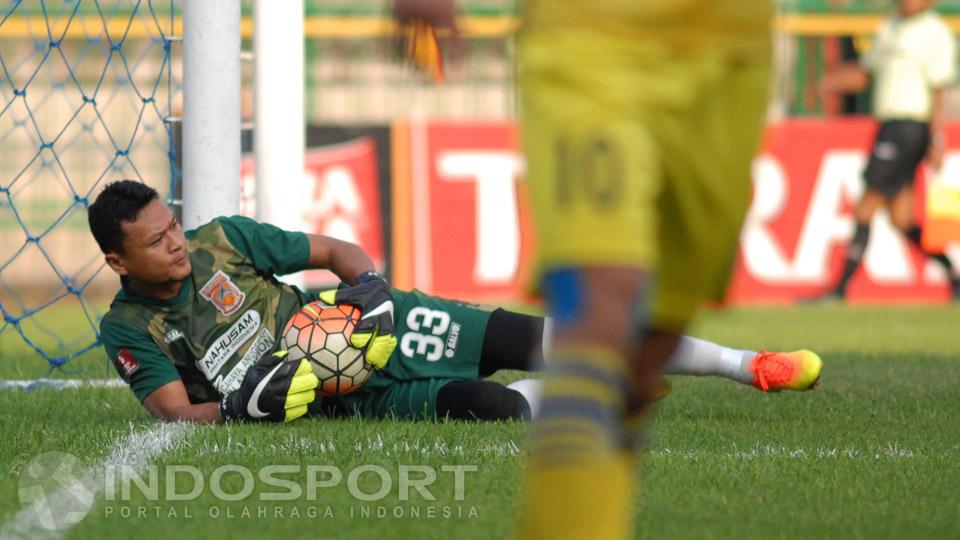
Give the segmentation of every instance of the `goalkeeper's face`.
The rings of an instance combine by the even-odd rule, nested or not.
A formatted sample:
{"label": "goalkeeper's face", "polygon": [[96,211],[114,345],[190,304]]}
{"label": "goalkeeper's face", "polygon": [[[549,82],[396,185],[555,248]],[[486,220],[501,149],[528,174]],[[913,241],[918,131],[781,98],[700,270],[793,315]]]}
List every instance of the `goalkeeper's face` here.
{"label": "goalkeeper's face", "polygon": [[181,281],[187,278],[192,270],[183,229],[179,222],[167,206],[160,199],[155,199],[142,209],[133,222],[122,222],[124,252],[120,254],[108,254],[107,260],[117,273],[146,284],[155,285]]}
{"label": "goalkeeper's face", "polygon": [[936,3],[935,0],[899,0],[899,7],[901,15],[908,17],[918,14],[932,7]]}

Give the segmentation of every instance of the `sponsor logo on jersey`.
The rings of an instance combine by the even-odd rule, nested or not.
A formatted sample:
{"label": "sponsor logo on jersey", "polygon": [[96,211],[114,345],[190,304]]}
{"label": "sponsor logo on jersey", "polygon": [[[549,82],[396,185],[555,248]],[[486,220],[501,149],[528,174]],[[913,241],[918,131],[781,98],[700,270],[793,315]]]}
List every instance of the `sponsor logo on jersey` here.
{"label": "sponsor logo on jersey", "polygon": [[173,329],[166,334],[164,340],[165,344],[169,344],[179,339],[185,338],[181,330],[177,329]]}
{"label": "sponsor logo on jersey", "polygon": [[209,301],[224,315],[230,315],[238,311],[243,304],[245,299],[245,295],[240,289],[222,270],[218,270],[210,280],[200,289],[199,294],[204,298]]}
{"label": "sponsor logo on jersey", "polygon": [[461,326],[459,323],[453,323],[451,324],[446,344],[446,349],[444,353],[447,358],[452,358],[455,354],[456,348],[458,343]]}
{"label": "sponsor logo on jersey", "polygon": [[243,378],[250,367],[263,356],[266,352],[273,350],[275,342],[274,336],[267,328],[263,328],[252,345],[246,351],[239,362],[225,375],[219,375],[212,383],[215,389],[223,395],[225,395],[239,388]]}
{"label": "sponsor logo on jersey", "polygon": [[207,350],[203,357],[196,362],[197,366],[209,381],[213,381],[218,376],[221,369],[225,364],[244,344],[255,336],[261,325],[261,316],[256,310],[248,310],[225,332],[219,336]]}
{"label": "sponsor logo on jersey", "polygon": [[113,361],[115,366],[125,379],[129,380],[130,376],[136,372],[139,368],[139,363],[134,358],[127,348],[123,348],[118,352]]}

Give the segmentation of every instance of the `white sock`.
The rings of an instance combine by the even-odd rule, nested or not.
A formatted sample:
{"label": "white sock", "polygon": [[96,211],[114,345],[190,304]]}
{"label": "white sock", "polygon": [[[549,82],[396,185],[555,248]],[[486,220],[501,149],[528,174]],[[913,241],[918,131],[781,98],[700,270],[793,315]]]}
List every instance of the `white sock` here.
{"label": "white sock", "polygon": [[507,387],[520,393],[528,403],[531,413],[531,419],[535,419],[538,417],[540,408],[543,384],[542,380],[536,379],[523,379],[507,385]]}
{"label": "white sock", "polygon": [[547,358],[551,351],[550,345],[553,332],[553,322],[551,317],[543,317],[543,322],[544,320],[541,347],[542,357]]}
{"label": "white sock", "polygon": [[681,336],[678,346],[664,367],[664,374],[679,375],[720,376],[746,384],[752,384],[754,376],[748,369],[749,364],[755,355],[754,351],[727,348],[711,342],[688,336]]}
{"label": "white sock", "polygon": [[[677,347],[664,367],[664,373],[670,375],[719,376],[750,385],[754,380],[754,375],[748,368],[750,361],[756,356],[756,351],[727,348],[712,342],[685,335],[680,337]],[[550,349],[549,345],[553,330],[553,320],[549,317],[545,317],[542,344],[543,358],[548,357]]]}

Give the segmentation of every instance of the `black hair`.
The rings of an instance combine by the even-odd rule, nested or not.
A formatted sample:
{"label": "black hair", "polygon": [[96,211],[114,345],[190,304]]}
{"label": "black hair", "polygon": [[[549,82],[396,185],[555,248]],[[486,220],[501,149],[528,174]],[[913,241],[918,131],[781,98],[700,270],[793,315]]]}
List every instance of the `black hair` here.
{"label": "black hair", "polygon": [[135,221],[141,210],[151,202],[159,197],[157,191],[151,187],[141,182],[130,180],[121,180],[106,185],[94,203],[88,207],[88,221],[91,232],[103,253],[123,253],[123,238],[122,223]]}

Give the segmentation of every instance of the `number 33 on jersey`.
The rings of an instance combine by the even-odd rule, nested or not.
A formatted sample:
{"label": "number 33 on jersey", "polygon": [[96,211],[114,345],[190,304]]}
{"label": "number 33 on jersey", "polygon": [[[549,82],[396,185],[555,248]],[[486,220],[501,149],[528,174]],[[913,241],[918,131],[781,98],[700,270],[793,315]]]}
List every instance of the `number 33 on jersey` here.
{"label": "number 33 on jersey", "polygon": [[400,293],[401,298],[397,298],[402,306],[397,311],[397,323],[396,336],[398,343],[395,353],[411,360],[434,363],[444,359],[460,361],[478,362],[483,335],[490,312],[477,306],[445,301],[414,291],[410,293]]}

